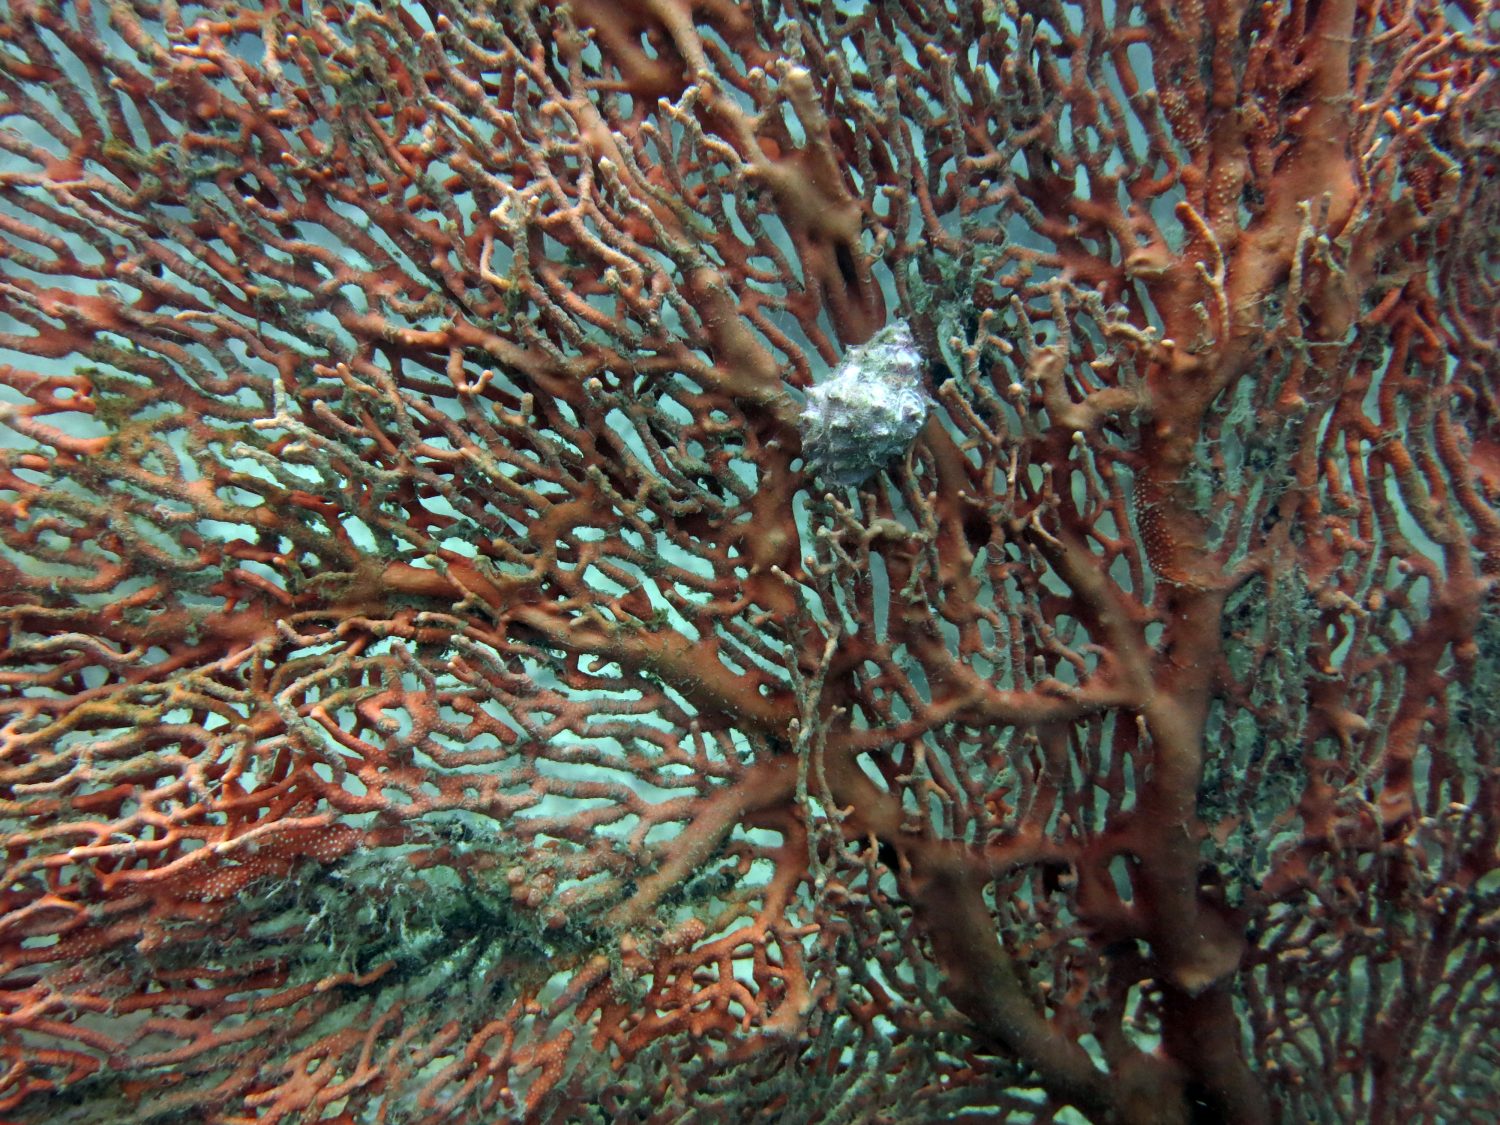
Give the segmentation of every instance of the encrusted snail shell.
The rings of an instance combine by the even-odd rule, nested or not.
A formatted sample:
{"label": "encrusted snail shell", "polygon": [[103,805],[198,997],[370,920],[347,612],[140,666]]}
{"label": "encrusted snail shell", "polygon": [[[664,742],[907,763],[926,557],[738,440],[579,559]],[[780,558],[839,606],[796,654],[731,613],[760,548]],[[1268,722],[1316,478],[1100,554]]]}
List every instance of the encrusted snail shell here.
{"label": "encrusted snail shell", "polygon": [[807,391],[807,404],[800,417],[803,451],[810,468],[819,478],[843,485],[858,485],[906,451],[924,423],[932,401],[921,391],[924,362],[906,321],[897,321],[879,330],[867,343],[850,349],[828,380]]}

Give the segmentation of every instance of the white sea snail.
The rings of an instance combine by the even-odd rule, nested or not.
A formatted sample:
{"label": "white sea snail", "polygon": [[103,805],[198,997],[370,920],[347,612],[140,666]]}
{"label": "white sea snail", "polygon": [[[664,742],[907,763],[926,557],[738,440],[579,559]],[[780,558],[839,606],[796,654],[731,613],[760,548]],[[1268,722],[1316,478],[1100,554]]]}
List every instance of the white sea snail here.
{"label": "white sea snail", "polygon": [[906,451],[924,423],[932,403],[921,387],[924,360],[905,321],[895,321],[876,332],[867,343],[851,348],[826,381],[807,390],[807,404],[799,417],[803,449],[810,470],[820,478],[843,485],[858,485]]}

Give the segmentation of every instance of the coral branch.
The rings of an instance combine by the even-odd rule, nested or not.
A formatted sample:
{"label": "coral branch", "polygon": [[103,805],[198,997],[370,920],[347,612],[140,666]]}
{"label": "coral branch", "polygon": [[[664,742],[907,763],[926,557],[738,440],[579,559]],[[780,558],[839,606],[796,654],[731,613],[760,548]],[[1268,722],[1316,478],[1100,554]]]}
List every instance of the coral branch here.
{"label": "coral branch", "polygon": [[1487,1120],[1500,1070],[1500,441],[1496,22],[1486,4],[1118,0],[528,0],[527,4],[10,2],[0,20],[0,1106],[5,1122],[403,1122],[1092,1120],[1102,1122]]}

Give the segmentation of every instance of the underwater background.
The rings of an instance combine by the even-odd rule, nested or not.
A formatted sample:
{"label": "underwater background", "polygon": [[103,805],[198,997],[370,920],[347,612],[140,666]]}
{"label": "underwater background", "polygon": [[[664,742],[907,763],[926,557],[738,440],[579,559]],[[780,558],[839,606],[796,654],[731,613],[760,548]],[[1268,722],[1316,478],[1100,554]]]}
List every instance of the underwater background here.
{"label": "underwater background", "polygon": [[1490,3],[1368,0],[515,0],[506,4],[2,2],[0,37],[0,1123],[982,1122],[1490,1122],[1500,1101],[1500,189],[1500,17]]}

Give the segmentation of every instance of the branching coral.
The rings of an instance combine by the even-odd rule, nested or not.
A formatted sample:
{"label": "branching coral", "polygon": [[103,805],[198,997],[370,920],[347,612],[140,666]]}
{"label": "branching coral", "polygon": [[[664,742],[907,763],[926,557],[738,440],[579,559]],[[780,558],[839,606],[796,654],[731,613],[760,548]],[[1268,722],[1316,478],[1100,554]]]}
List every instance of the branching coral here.
{"label": "branching coral", "polygon": [[[1479,1120],[1500,1082],[1500,754],[1491,720],[1500,652],[1500,402],[1496,401],[1497,15],[1488,4],[731,0],[543,0],[491,5],[9,2],[0,48],[0,813],[6,848],[0,939],[0,1105],[7,1120],[60,1122],[933,1121],[956,1115],[1133,1122]],[[907,322],[930,416],[861,475],[820,473],[798,427],[811,390],[877,331]]]}

